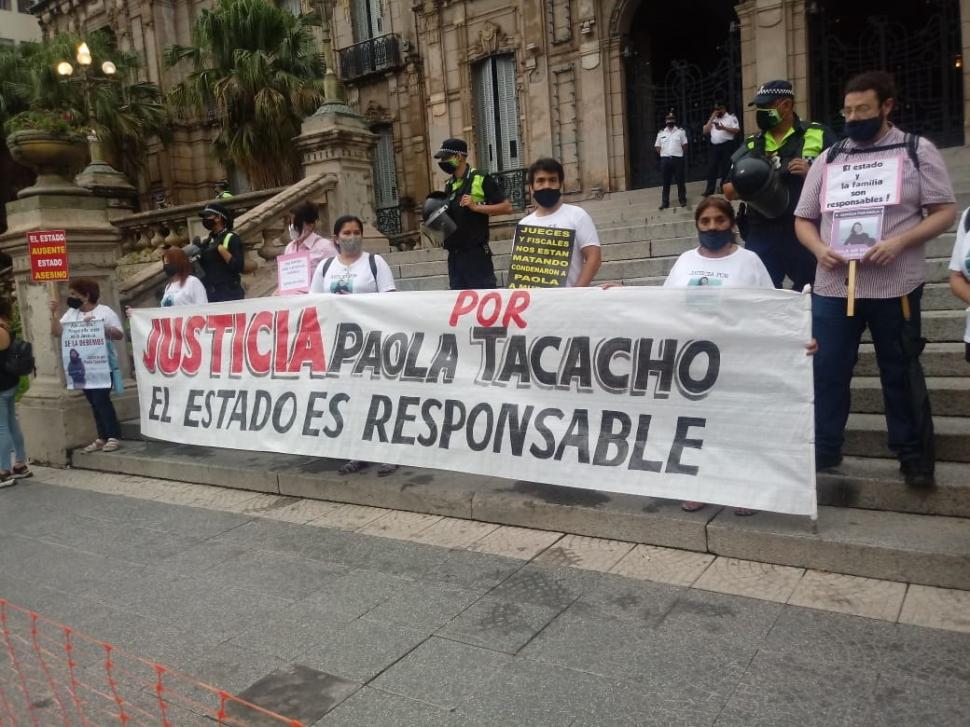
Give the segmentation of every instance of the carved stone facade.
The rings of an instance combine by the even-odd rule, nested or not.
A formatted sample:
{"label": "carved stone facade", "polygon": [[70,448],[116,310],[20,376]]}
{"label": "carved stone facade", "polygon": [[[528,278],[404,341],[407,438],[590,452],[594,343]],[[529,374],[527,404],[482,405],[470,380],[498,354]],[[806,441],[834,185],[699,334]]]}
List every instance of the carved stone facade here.
{"label": "carved stone facade", "polygon": [[[444,179],[431,156],[442,140],[456,135],[468,140],[473,163],[491,171],[503,166],[478,157],[490,146],[486,134],[493,133],[520,168],[539,156],[558,156],[567,168],[567,189],[579,199],[632,186],[628,69],[630,38],[661,5],[652,0],[433,0],[339,0],[334,3],[334,46],[339,56],[352,49],[367,71],[347,79],[346,67],[339,69],[346,85],[348,105],[366,118],[373,131],[390,129],[403,230],[417,228],[417,209],[429,190],[440,187]],[[811,119],[809,87],[819,59],[812,59],[807,18],[820,3],[835,8],[838,4],[800,0],[717,0],[735,19],[740,46],[739,99],[749,100],[760,82],[778,77],[794,81],[800,113]],[[173,42],[187,43],[192,19],[210,0],[40,0],[42,23],[48,33],[70,27],[96,28],[110,23],[121,46],[144,52],[147,77],[167,88],[176,80],[158,59],[161,49]],[[144,195],[157,186],[184,203],[205,196],[223,172],[208,150],[213,131],[201,124],[180,126],[170,147],[154,152],[140,188]],[[496,103],[508,102],[501,94],[514,90],[514,120],[495,114],[496,131],[481,128],[482,87],[494,91]],[[496,73],[491,87],[481,70],[492,57],[505,59],[504,73],[514,67],[514,80]],[[970,75],[964,75],[963,118],[970,123]],[[652,147],[652,119],[637,132]],[[963,48],[970,53],[970,23],[963,22]],[[958,0],[961,17],[970,20],[970,0]],[[747,129],[754,128],[752,112],[740,107]],[[382,55],[388,36],[394,43],[394,57]],[[647,28],[654,38],[665,29],[659,22]]]}

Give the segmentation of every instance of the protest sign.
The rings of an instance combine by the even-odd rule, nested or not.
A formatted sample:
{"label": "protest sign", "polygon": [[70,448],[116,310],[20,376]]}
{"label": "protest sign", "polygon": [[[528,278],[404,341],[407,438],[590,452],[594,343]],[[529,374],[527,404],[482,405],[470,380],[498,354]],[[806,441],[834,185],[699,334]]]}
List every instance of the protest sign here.
{"label": "protest sign", "polygon": [[112,384],[106,334],[103,320],[67,322],[63,324],[63,332],[61,338],[62,358],[68,389],[97,389],[110,388]]}
{"label": "protest sign", "polygon": [[313,269],[311,271],[310,252],[305,251],[277,257],[278,291],[280,295],[287,295],[305,293],[309,291]]}
{"label": "protest sign", "polygon": [[66,232],[62,230],[54,231],[35,231],[27,232],[27,241],[28,253],[30,261],[32,282],[39,282],[46,283],[69,280]]}
{"label": "protest sign", "polygon": [[720,288],[667,289],[639,287],[619,289],[523,290],[396,293],[384,295],[274,297],[203,306],[133,311],[131,319],[143,434],[150,437],[200,445],[398,463],[585,488],[810,515],[816,512],[814,471],[812,365],[804,350],[811,334],[810,298],[787,291]]}
{"label": "protest sign", "polygon": [[867,207],[894,205],[900,203],[902,188],[903,157],[898,156],[889,158],[869,161],[851,161],[826,164],[824,172],[822,208],[824,212]]}
{"label": "protest sign", "polygon": [[833,214],[832,229],[830,237],[830,243],[833,251],[848,260],[859,260],[863,258],[869,249],[881,239],[884,207],[872,207],[862,209],[837,211]]}
{"label": "protest sign", "polygon": [[568,274],[576,232],[575,229],[564,229],[518,224],[514,234],[509,273],[508,288],[539,288],[564,287]]}

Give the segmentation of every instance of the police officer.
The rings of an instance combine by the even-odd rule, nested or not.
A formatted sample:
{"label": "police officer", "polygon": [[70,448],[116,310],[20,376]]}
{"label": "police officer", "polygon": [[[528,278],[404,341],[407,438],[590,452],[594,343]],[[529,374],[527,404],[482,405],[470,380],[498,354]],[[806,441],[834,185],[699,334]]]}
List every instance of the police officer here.
{"label": "police officer", "polygon": [[662,201],[659,209],[663,210],[669,207],[670,188],[672,180],[676,179],[680,206],[685,208],[687,204],[685,181],[685,161],[684,157],[688,144],[686,132],[676,125],[676,118],[672,110],[665,116],[665,127],[658,132],[655,142],[655,151],[660,159],[660,167],[662,175]]}
{"label": "police officer", "polygon": [[240,279],[244,263],[244,253],[242,239],[232,231],[233,220],[231,212],[224,205],[212,203],[205,207],[200,214],[204,227],[211,232],[202,244],[199,262],[204,274],[203,280],[209,303],[244,299],[245,295]]}
{"label": "police officer", "polygon": [[224,199],[233,197],[233,194],[229,190],[229,184],[227,180],[221,180],[215,184],[216,198],[219,199]]}
{"label": "police officer", "polygon": [[[756,121],[760,131],[748,137],[732,157],[732,165],[749,156],[765,157],[780,174],[788,190],[788,208],[777,217],[769,218],[747,204],[737,222],[747,248],[760,256],[777,288],[781,288],[786,274],[793,284],[793,289],[800,290],[807,284],[814,284],[816,260],[799,242],[794,232],[794,212],[811,162],[826,148],[835,142],[836,138],[828,128],[815,122],[804,123],[794,111],[795,99],[792,83],[784,80],[774,80],[762,85],[750,105],[756,107]],[[724,195],[729,199],[738,199],[734,185],[729,181],[723,184]]]}
{"label": "police officer", "polygon": [[444,240],[443,245],[448,252],[449,287],[453,290],[495,288],[497,284],[489,243],[489,217],[511,213],[514,209],[505,194],[501,184],[493,177],[470,166],[467,161],[468,149],[465,141],[457,138],[446,139],[434,156],[440,168],[450,176],[445,185],[445,192],[448,196],[448,213],[457,226],[456,231]]}

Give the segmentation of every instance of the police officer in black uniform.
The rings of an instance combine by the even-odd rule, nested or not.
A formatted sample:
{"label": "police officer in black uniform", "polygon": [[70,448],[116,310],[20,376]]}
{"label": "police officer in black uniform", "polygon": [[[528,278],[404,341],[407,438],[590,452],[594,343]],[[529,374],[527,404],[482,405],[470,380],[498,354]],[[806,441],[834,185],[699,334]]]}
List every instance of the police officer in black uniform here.
{"label": "police officer in black uniform", "polygon": [[245,295],[240,279],[244,263],[244,252],[242,240],[236,233],[232,232],[233,220],[232,213],[223,205],[216,203],[209,203],[200,214],[204,227],[211,232],[202,244],[199,262],[204,275],[202,280],[210,303],[243,299]]}
{"label": "police officer in black uniform", "polygon": [[749,156],[762,157],[771,163],[788,190],[788,208],[777,217],[769,218],[750,205],[745,206],[738,220],[738,226],[747,248],[760,256],[777,288],[781,288],[786,274],[793,283],[793,290],[801,290],[805,284],[814,284],[816,260],[799,242],[794,232],[794,212],[811,162],[838,140],[828,128],[816,122],[803,122],[794,111],[795,99],[792,84],[785,80],[774,80],[762,85],[749,106],[756,106],[756,121],[760,131],[748,137],[732,157],[732,169],[723,185],[723,195],[729,199],[739,198],[731,179],[739,161]]}
{"label": "police officer in black uniform", "polygon": [[500,183],[493,177],[469,166],[467,161],[468,151],[466,141],[450,137],[434,155],[440,168],[450,176],[444,190],[448,197],[448,214],[456,224],[457,230],[443,241],[443,246],[448,252],[449,285],[452,290],[496,288],[497,284],[489,243],[489,218],[496,215],[511,214],[513,209]]}

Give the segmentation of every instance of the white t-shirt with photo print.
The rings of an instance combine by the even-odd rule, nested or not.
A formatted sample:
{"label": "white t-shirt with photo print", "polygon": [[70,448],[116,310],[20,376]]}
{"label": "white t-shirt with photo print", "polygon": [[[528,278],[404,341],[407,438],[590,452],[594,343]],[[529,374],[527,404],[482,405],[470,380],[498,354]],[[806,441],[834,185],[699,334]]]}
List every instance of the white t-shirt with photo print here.
{"label": "white t-shirt with photo print", "polygon": [[[386,261],[380,256],[375,256],[376,270],[376,280],[367,257],[372,253],[365,252],[349,266],[343,264],[338,257],[323,259],[314,271],[309,293],[351,294],[395,291],[396,287],[392,272]],[[325,277],[322,271],[332,259]]]}
{"label": "white t-shirt with photo print", "polygon": [[699,286],[752,288],[774,288],[772,280],[762,261],[754,252],[738,247],[735,251],[726,256],[718,258],[703,257],[696,248],[681,254],[665,280],[663,287],[681,288]]}

